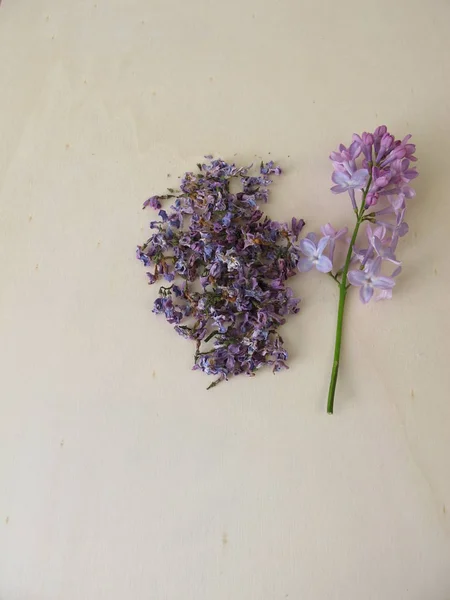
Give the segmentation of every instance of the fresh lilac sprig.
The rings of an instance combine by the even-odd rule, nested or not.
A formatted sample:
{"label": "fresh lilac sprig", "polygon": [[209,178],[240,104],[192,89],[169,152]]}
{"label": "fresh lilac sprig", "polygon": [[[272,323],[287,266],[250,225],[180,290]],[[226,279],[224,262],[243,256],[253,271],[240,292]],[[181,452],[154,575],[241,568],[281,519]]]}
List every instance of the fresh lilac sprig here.
{"label": "fresh lilac sprig", "polygon": [[[321,228],[324,237],[316,243],[314,234],[300,241],[299,248],[303,255],[299,262],[299,269],[304,271],[316,266],[320,271],[327,272],[339,284],[339,301],[334,358],[329,391],[327,409],[329,413],[333,412],[335,392],[340,361],[344,308],[348,289],[352,286],[359,287],[362,303],[368,303],[373,297],[377,300],[391,299],[397,276],[401,273],[401,264],[396,255],[397,246],[400,238],[407,234],[408,226],[404,219],[408,200],[416,195],[410,183],[418,174],[412,164],[416,161],[414,144],[410,143],[410,134],[402,140],[396,140],[383,124],[372,133],[354,134],[352,142],[348,148],[341,144],[338,150],[330,155],[334,169],[332,176],[333,186],[330,190],[336,194],[348,192],[356,218],[351,239],[345,239],[348,229],[344,228],[337,232],[329,223]],[[345,258],[342,263],[341,253],[335,253],[335,244],[338,240],[346,246]],[[365,241],[358,238],[362,223],[366,223]]]}
{"label": "fresh lilac sprig", "polygon": [[[285,282],[295,274],[299,256],[297,241],[304,224],[304,220],[293,218],[290,224],[277,222],[265,217],[258,205],[268,200],[268,186],[272,183],[271,176],[281,174],[281,169],[271,161],[261,164],[259,174],[251,175],[248,168],[240,168],[208,156],[209,163],[199,164],[197,173],[186,173],[181,181],[180,191],[169,189],[169,195],[150,197],[143,205],[159,210],[159,219],[151,222],[150,227],[155,230],[146,243],[137,247],[137,256],[149,270],[147,274],[150,285],[163,278],[169,284],[161,287],[153,311],[164,316],[180,336],[194,341],[196,345],[194,368],[217,377],[211,386],[231,376],[243,373],[253,375],[261,366],[270,365],[275,373],[286,367],[287,353],[278,330],[288,315],[297,313],[299,300]],[[242,189],[236,193],[229,191],[232,178],[240,181]],[[161,200],[172,199],[173,203],[168,210],[163,210]]]}

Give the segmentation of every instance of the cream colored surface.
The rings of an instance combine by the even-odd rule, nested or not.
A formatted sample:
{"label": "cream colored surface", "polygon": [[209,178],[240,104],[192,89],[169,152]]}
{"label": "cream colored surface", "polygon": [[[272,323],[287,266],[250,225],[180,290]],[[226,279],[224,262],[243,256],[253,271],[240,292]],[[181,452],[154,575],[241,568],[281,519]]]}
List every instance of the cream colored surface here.
{"label": "cream colored surface", "polygon": [[[301,600],[445,600],[450,598],[450,467],[449,270],[450,172],[449,1],[327,1],[97,0],[4,0],[0,10],[0,203],[0,363],[1,367],[0,464],[0,597],[5,600]],[[404,269],[393,302],[362,306],[354,294],[348,306],[342,367],[334,418],[324,413],[337,306],[334,283],[316,274],[298,277],[294,286],[303,299],[302,312],[285,327],[291,370],[275,377],[262,371],[255,379],[238,379],[206,393],[207,378],[190,370],[193,349],[150,311],[157,290],[146,285],[145,271],[134,258],[134,246],[145,238],[150,214],[140,211],[141,202],[210,152],[246,163],[260,156],[279,160],[286,172],[274,188],[268,211],[279,218],[303,216],[312,230],[328,219],[341,226],[353,217],[347,199],[331,195],[329,152],[357,132],[385,122],[399,137],[411,131],[418,146],[420,175],[409,215],[411,234],[400,243]]]}

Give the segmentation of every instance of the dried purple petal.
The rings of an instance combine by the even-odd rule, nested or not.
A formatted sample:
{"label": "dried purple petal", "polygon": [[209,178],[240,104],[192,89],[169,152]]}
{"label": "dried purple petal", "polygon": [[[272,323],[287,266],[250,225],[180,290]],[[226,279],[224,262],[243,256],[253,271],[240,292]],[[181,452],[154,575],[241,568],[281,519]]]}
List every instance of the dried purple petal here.
{"label": "dried purple petal", "polygon": [[149,206],[155,210],[159,210],[161,207],[160,197],[158,196],[153,196],[149,198],[143,203],[143,209],[144,209]]}

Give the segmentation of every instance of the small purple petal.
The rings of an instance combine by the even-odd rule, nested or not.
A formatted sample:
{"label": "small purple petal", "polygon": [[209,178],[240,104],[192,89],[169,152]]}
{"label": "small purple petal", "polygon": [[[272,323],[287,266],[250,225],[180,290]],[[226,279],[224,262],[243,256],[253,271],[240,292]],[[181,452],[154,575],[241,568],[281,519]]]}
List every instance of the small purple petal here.
{"label": "small purple petal", "polygon": [[374,288],[385,289],[391,289],[395,286],[395,282],[392,278],[383,276],[378,276],[380,277],[373,278],[372,281],[372,285]]}
{"label": "small purple petal", "polygon": [[149,198],[143,203],[143,209],[144,209],[148,206],[156,210],[158,210],[161,208],[161,204],[159,200],[159,196],[153,196]]}
{"label": "small purple petal", "polygon": [[347,186],[341,185],[336,185],[330,188],[333,193],[337,194],[345,192],[348,189]]}
{"label": "small purple petal", "polygon": [[385,175],[386,176],[382,176],[376,179],[375,183],[378,188],[385,187],[388,185],[389,181],[389,177]]}
{"label": "small purple petal", "polygon": [[313,257],[316,251],[316,245],[310,239],[306,238],[303,239],[299,241],[299,247],[303,254],[304,254],[309,257]]}
{"label": "small purple petal", "polygon": [[313,267],[313,264],[310,258],[305,257],[301,257],[298,262],[298,263],[297,267],[300,272],[306,272],[310,271]]}
{"label": "small purple petal", "polygon": [[380,270],[382,262],[382,261],[381,257],[377,257],[371,264],[367,270],[367,273],[369,273],[372,275],[377,275]]}
{"label": "small purple petal", "polygon": [[329,273],[332,269],[332,265],[331,261],[327,256],[323,255],[321,255],[319,259],[317,261],[315,265],[318,271],[325,273]]}
{"label": "small purple petal", "polygon": [[406,185],[402,187],[402,192],[407,198],[411,198],[415,197],[416,193],[414,189],[409,186]]}
{"label": "small purple petal", "polygon": [[330,239],[330,237],[328,236],[323,236],[319,241],[317,247],[317,252],[320,257],[327,246]]}
{"label": "small purple petal", "polygon": [[377,295],[375,299],[377,301],[389,299],[393,298],[392,297],[392,290],[381,290]]}
{"label": "small purple petal", "polygon": [[397,233],[399,237],[402,237],[408,233],[409,229],[408,223],[404,222],[402,223],[401,223],[397,229]]}
{"label": "small purple petal", "polygon": [[383,254],[383,248],[381,240],[378,237],[374,236],[371,239],[371,243],[375,249],[378,254],[381,255]]}
{"label": "small purple petal", "polygon": [[361,144],[356,140],[354,141],[353,141],[348,150],[352,159],[355,160],[361,153]]}
{"label": "small purple petal", "polygon": [[336,235],[336,231],[330,223],[324,224],[326,225],[321,226],[321,231],[324,236],[334,237]]}
{"label": "small purple petal", "polygon": [[350,178],[350,177],[348,173],[334,171],[332,175],[332,181],[337,184],[340,185],[344,185],[347,189]]}
{"label": "small purple petal", "polygon": [[347,275],[347,279],[350,284],[356,286],[360,286],[364,284],[366,280],[366,275],[363,271],[359,270],[350,270]]}
{"label": "small purple petal", "polygon": [[360,289],[360,297],[363,303],[365,304],[369,302],[373,295],[374,291],[372,287],[367,285],[363,285]]}
{"label": "small purple petal", "polygon": [[357,188],[361,188],[365,187],[366,184],[369,176],[368,170],[366,169],[359,169],[353,174],[351,179],[350,181],[351,187]]}

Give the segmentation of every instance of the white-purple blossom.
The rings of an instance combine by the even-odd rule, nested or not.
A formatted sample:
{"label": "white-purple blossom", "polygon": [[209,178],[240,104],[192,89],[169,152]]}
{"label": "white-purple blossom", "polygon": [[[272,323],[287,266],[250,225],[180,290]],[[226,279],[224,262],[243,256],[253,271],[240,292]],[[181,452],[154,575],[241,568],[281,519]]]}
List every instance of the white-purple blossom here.
{"label": "white-purple blossom", "polygon": [[369,173],[367,169],[358,169],[352,173],[336,170],[333,172],[332,179],[336,185],[331,188],[332,192],[337,194],[342,193],[351,189],[361,189],[365,187],[369,176]]}
{"label": "white-purple blossom", "polygon": [[345,238],[348,232],[348,228],[346,227],[336,230],[329,222],[321,227],[321,231],[323,235],[329,237],[329,244],[328,255],[332,263],[333,261],[336,241]]}
{"label": "white-purple blossom", "polygon": [[[366,231],[370,246],[367,250],[361,262],[363,266],[374,254],[382,259],[397,265],[400,265],[400,261],[397,260],[395,256],[395,249],[392,245],[392,238],[386,237],[387,230],[385,226],[381,225],[372,230],[372,227],[368,223]],[[373,252],[370,252],[372,248]]]}
{"label": "white-purple blossom", "polygon": [[[377,301],[389,299],[392,299],[392,293],[393,287],[385,287],[387,288],[382,288],[378,289],[378,292],[374,299]],[[401,266],[398,266],[392,273],[390,276],[391,280],[392,279],[396,278],[401,272],[402,270]]]}
{"label": "white-purple blossom", "polygon": [[329,236],[324,236],[319,241],[316,246],[315,242],[307,238],[300,240],[299,245],[300,251],[305,255],[299,259],[298,266],[299,271],[304,272],[310,271],[314,267],[319,271],[325,273],[332,271],[332,261],[323,253],[330,240]]}
{"label": "white-purple blossom", "polygon": [[351,285],[360,287],[360,297],[363,303],[367,303],[372,297],[376,289],[384,291],[391,290],[395,284],[394,278],[380,275],[379,276],[382,260],[379,256],[374,260],[369,260],[363,270],[353,270],[349,271],[347,277],[348,281]]}

